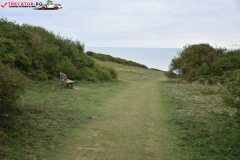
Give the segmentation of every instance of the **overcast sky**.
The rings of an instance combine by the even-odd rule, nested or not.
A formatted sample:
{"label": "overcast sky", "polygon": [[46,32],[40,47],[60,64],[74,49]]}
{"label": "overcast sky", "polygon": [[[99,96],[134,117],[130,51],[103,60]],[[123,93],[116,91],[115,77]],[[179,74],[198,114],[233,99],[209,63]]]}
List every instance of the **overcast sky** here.
{"label": "overcast sky", "polygon": [[[20,24],[25,23],[37,26],[42,26],[48,30],[66,37],[73,38],[73,40],[79,40],[84,43],[87,47],[132,47],[177,48],[181,48],[187,44],[208,43],[214,46],[223,47],[229,47],[233,43],[240,44],[240,0],[73,0],[69,1],[65,0],[54,0],[53,3],[57,4],[61,4],[63,8],[57,11],[39,11],[28,8],[10,8],[7,6],[4,8],[0,7],[0,13],[1,17],[5,17],[11,21],[15,21]],[[1,0],[0,3],[2,5],[8,1]],[[37,1],[45,3],[47,1]]]}

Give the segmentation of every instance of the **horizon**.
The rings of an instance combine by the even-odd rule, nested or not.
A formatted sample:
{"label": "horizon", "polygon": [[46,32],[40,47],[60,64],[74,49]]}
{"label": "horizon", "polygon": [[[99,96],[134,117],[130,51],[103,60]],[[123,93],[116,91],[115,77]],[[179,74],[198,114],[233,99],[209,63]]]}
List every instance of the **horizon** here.
{"label": "horizon", "polygon": [[[109,55],[113,57],[120,58],[127,60],[133,61],[144,65],[148,67],[149,68],[153,68],[158,69],[164,71],[168,71],[172,59],[178,55],[178,54],[184,48],[147,48],[127,47],[86,47],[85,45],[85,52],[90,51],[101,54]],[[229,49],[225,48],[228,50],[236,50],[234,49]],[[238,49],[240,48],[235,48]]]}
{"label": "horizon", "polygon": [[[84,48],[131,48],[146,49],[183,49],[184,47],[185,46],[181,47],[113,47],[115,46],[111,47],[113,46],[108,47],[96,46],[86,46],[85,44]],[[232,50],[231,49],[235,50],[236,49],[240,49],[240,46],[234,46],[228,45],[234,48],[232,48],[228,47],[230,48],[224,47],[217,47],[219,46],[215,47],[213,46],[211,47],[218,48],[223,48],[228,49]],[[190,44],[193,45],[195,44]]]}
{"label": "horizon", "polygon": [[149,68],[153,68],[158,69],[163,71],[167,71],[171,61],[173,57],[177,55],[177,53],[182,49],[180,48],[146,48],[118,47],[86,47],[86,51],[91,51],[97,53],[108,55],[109,55],[113,57],[119,58],[136,62],[144,65],[148,67]]}

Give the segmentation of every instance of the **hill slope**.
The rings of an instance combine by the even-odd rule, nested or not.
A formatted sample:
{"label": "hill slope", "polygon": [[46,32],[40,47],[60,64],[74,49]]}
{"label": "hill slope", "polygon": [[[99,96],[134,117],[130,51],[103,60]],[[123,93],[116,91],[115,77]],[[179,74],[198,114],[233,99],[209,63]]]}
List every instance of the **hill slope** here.
{"label": "hill slope", "polygon": [[63,72],[67,74],[69,78],[81,80],[99,81],[113,80],[117,78],[115,73],[113,69],[108,67],[100,66],[92,59],[84,53],[84,45],[79,41],[73,41],[69,38],[62,37],[59,35],[55,35],[51,32],[41,27],[36,26],[32,26],[27,24],[20,25],[13,22],[8,21],[7,19],[1,18],[0,21],[0,62],[7,64],[9,64],[13,67],[20,69],[22,73],[28,76],[29,78],[42,80],[51,79],[59,76],[59,72]]}
{"label": "hill slope", "polygon": [[95,53],[91,51],[87,51],[86,54],[92,57],[102,61],[106,61],[113,62],[129,66],[134,66],[142,68],[149,68],[144,65],[131,61],[119,58],[113,57],[109,55],[99,53]]}

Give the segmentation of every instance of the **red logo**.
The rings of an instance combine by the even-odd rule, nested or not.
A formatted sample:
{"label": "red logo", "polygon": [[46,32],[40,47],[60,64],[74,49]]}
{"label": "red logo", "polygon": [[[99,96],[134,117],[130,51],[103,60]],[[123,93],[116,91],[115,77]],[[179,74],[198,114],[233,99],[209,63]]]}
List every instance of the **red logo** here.
{"label": "red logo", "polygon": [[7,5],[7,1],[4,5],[1,5],[2,9],[3,8]]}
{"label": "red logo", "polygon": [[47,2],[48,3],[44,4],[41,2],[34,2],[36,3],[32,2],[6,2],[0,7],[5,8],[5,6],[8,6],[10,8],[31,8],[35,10],[55,10],[62,9],[62,8],[61,4],[53,4],[51,0],[47,0]]}

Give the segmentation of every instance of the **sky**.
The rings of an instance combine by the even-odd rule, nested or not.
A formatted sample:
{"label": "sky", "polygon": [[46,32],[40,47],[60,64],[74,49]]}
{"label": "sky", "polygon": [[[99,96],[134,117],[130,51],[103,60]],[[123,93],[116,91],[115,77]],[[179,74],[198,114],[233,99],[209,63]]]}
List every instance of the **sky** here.
{"label": "sky", "polygon": [[[153,48],[181,48],[188,44],[208,43],[213,46],[231,48],[233,44],[240,45],[240,0],[73,0],[69,1],[65,0],[54,0],[53,3],[57,4],[61,4],[63,8],[57,11],[43,11],[33,10],[29,8],[10,8],[6,5],[4,8],[0,7],[0,16],[6,18],[10,21],[15,21],[20,24],[25,23],[31,25],[44,27],[48,30],[65,37],[80,41],[88,47],[130,47]],[[0,0],[1,5],[8,1],[4,0]],[[31,2],[39,2],[46,3],[46,1],[30,1]],[[15,0],[14,2],[23,2]]]}

